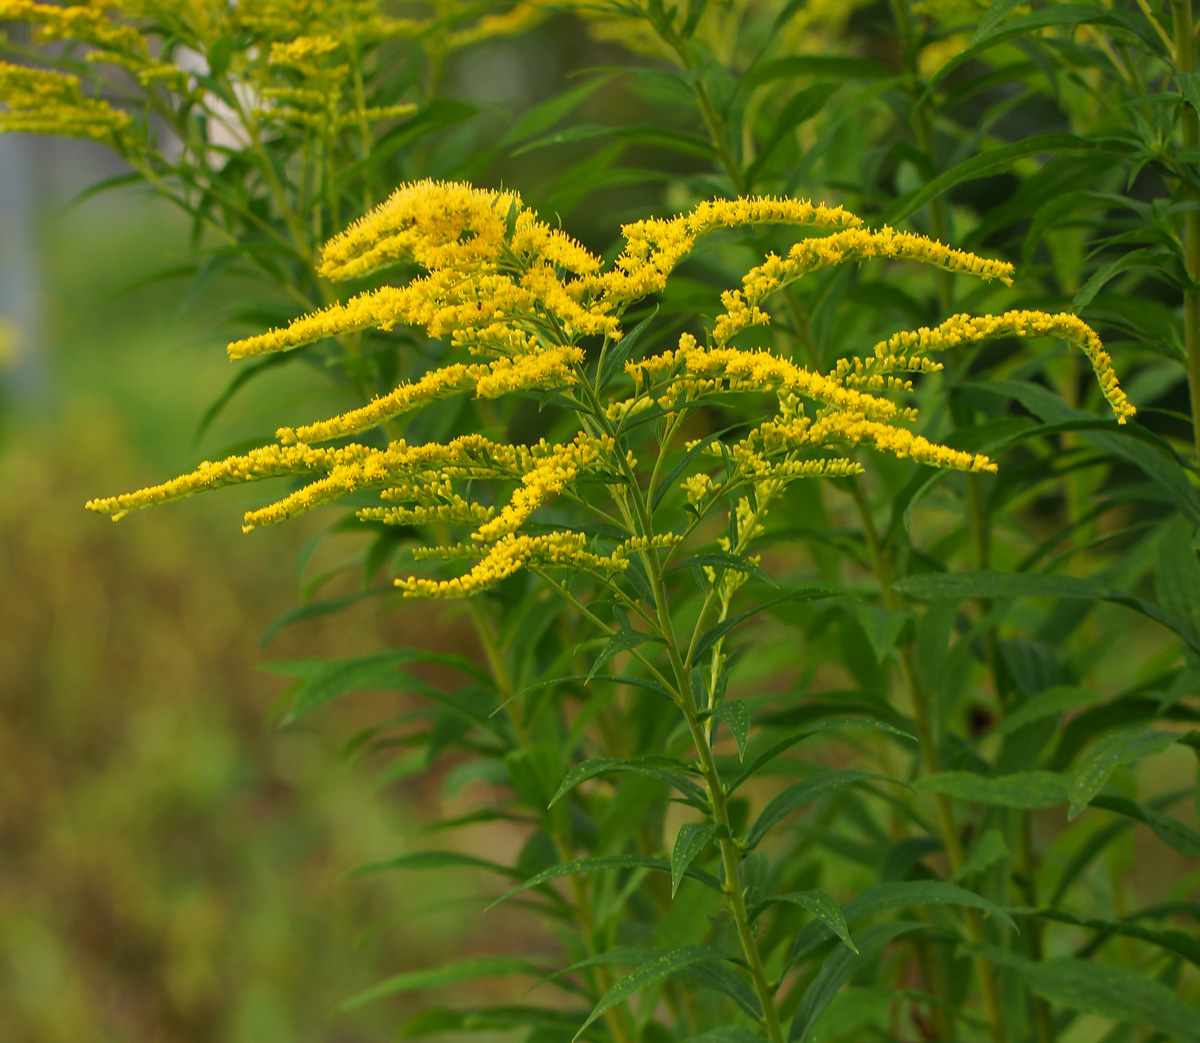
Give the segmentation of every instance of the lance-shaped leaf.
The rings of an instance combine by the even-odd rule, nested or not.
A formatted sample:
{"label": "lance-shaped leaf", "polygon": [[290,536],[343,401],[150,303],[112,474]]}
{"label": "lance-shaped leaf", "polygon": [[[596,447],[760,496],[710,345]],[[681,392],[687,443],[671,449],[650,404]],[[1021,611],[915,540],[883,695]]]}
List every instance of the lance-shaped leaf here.
{"label": "lance-shaped leaf", "polygon": [[1143,727],[1124,731],[1104,737],[1089,749],[1080,762],[1071,778],[1068,789],[1070,808],[1068,816],[1071,820],[1082,811],[1100,791],[1111,774],[1117,767],[1132,763],[1161,752],[1174,743],[1180,737],[1174,734]]}
{"label": "lance-shaped leaf", "polygon": [[771,828],[785,817],[806,804],[820,797],[840,790],[852,784],[872,779],[884,781],[892,781],[885,776],[855,769],[843,769],[823,772],[791,785],[769,802],[749,830],[746,843],[748,850],[756,847]]}
{"label": "lance-shaped leaf", "polygon": [[823,922],[839,937],[852,952],[858,954],[859,950],[852,939],[841,907],[828,893],[821,889],[813,889],[801,892],[790,892],[770,897],[767,902],[786,902],[800,906],[806,909]]}
{"label": "lance-shaped leaf", "polygon": [[541,977],[544,971],[522,958],[510,956],[498,956],[463,960],[442,967],[403,972],[349,998],[335,1008],[336,1012],[345,1012],[384,997],[482,978],[511,975],[529,975]]}
{"label": "lance-shaped leaf", "polygon": [[1090,960],[1067,957],[1037,962],[1029,960],[1012,951],[985,945],[960,946],[962,952],[982,955],[993,962],[1010,968],[1018,973],[1035,993],[1054,1004],[1156,1031],[1176,1043],[1200,1043],[1200,1022],[1195,1009],[1172,990],[1146,973]]}
{"label": "lance-shaped leaf", "polygon": [[703,789],[686,774],[688,768],[683,762],[664,757],[648,756],[639,758],[623,759],[597,758],[586,760],[575,766],[566,776],[550,802],[550,807],[582,782],[609,772],[633,772],[670,784],[681,792],[696,806],[705,807],[708,803]]}
{"label": "lance-shaped leaf", "polygon": [[[597,856],[572,860],[547,868],[501,896],[491,904],[490,908],[518,894],[564,876],[617,869],[647,869],[670,872],[671,865],[665,859],[633,854]],[[683,874],[697,880],[714,890],[721,891],[720,882],[712,875],[693,868],[687,868]]]}
{"label": "lance-shaped leaf", "polygon": [[672,894],[673,899],[687,869],[719,829],[715,824],[686,823],[680,827],[672,852],[671,860]]}
{"label": "lance-shaped leaf", "polygon": [[357,866],[347,874],[348,878],[370,873],[397,870],[429,870],[462,867],[482,869],[519,880],[525,875],[518,869],[462,853],[450,851],[424,851],[415,852]]}
{"label": "lance-shaped leaf", "polygon": [[841,946],[823,961],[820,971],[806,991],[794,1017],[788,1037],[789,1043],[807,1043],[812,1037],[812,1031],[818,1019],[842,985],[855,973],[866,966],[890,941],[925,925],[914,922],[891,922],[871,926],[858,934],[859,953],[855,953]]}
{"label": "lance-shaped leaf", "polygon": [[712,716],[724,722],[728,727],[736,742],[740,761],[744,758],[749,735],[750,719],[750,713],[745,703],[739,699],[728,702],[723,702],[712,712]]}
{"label": "lance-shaped leaf", "polygon": [[[1015,925],[1007,912],[993,902],[962,887],[939,881],[902,881],[879,884],[866,889],[842,905],[842,912],[848,924],[853,925],[866,918],[890,911],[928,905],[948,905],[976,908],[1000,919],[1015,929]],[[797,936],[789,952],[787,966],[792,965],[830,938],[832,933],[823,922],[814,922],[806,926]]]}
{"label": "lance-shaped leaf", "polygon": [[987,733],[988,737],[998,737],[1009,734],[1037,721],[1072,708],[1101,700],[1099,693],[1089,689],[1070,686],[1055,686],[1037,693]]}
{"label": "lance-shaped leaf", "polygon": [[1200,858],[1200,832],[1175,818],[1134,800],[1110,793],[1102,793],[1092,799],[1090,806],[1102,808],[1144,823],[1152,829],[1159,838],[1180,852],[1192,858]]}
{"label": "lance-shaped leaf", "polygon": [[824,599],[837,596],[843,592],[826,588],[808,588],[781,595],[726,620],[705,632],[698,641],[692,653],[691,661],[696,662],[720,639],[737,626],[764,610],[786,601],[795,601],[799,602]]}
{"label": "lance-shaped leaf", "polygon": [[577,1040],[589,1026],[614,1006],[647,987],[672,976],[682,969],[703,962],[721,961],[725,958],[716,950],[702,946],[687,946],[665,951],[642,964],[608,990],[576,1033],[572,1041]]}
{"label": "lance-shaped leaf", "polygon": [[952,771],[939,773],[919,780],[914,787],[918,793],[940,794],[966,802],[1022,809],[1050,807],[1067,803],[1067,777],[1054,772],[1042,771],[1023,772],[994,777],[989,777],[967,772]]}
{"label": "lance-shaped leaf", "polygon": [[630,650],[648,642],[661,642],[661,639],[652,634],[638,631],[628,628],[621,628],[612,635],[593,664],[586,680],[590,682],[601,667],[619,653]]}
{"label": "lance-shaped leaf", "polygon": [[1145,941],[1182,956],[1195,966],[1200,967],[1200,938],[1195,933],[1166,928],[1147,927],[1134,921],[1078,916],[1062,909],[1050,907],[1029,911],[1028,915],[1033,915],[1058,922],[1090,929],[1105,935],[1117,934]]}

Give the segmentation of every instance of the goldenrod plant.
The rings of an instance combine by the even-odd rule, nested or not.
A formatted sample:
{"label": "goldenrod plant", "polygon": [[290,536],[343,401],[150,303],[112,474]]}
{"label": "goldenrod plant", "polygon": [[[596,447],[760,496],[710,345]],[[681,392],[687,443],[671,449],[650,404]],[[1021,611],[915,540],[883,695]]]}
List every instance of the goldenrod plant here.
{"label": "goldenrod plant", "polygon": [[[228,354],[255,375],[279,359],[307,359],[343,375],[361,397],[315,417],[280,414],[274,441],[224,453],[165,483],[87,503],[112,518],[219,486],[277,479],[287,484],[243,518],[249,531],[325,506],[337,531],[370,534],[362,592],[447,601],[429,619],[470,618],[475,645],[447,653],[412,644],[339,660],[279,664],[292,677],[284,724],[359,688],[401,689],[396,715],[355,737],[351,750],[385,759],[390,784],[429,772],[470,806],[430,816],[445,842],[414,841],[357,873],[481,872],[504,882],[491,893],[548,925],[516,941],[481,931],[475,955],[435,967],[422,960],[343,1003],[395,1002],[403,1038],[512,1031],[530,1043],[582,1038],[617,1042],[1199,1040],[1200,950],[1178,922],[1194,917],[1200,833],[1190,821],[1200,652],[1199,497],[1159,412],[1138,408],[1162,375],[1101,341],[1128,336],[1139,300],[1080,317],[1044,261],[1070,258],[1071,230],[1034,222],[1023,256],[990,237],[1020,206],[945,193],[1005,164],[975,155],[992,126],[1021,102],[997,96],[973,126],[976,85],[950,76],[979,35],[1055,22],[1080,5],[729,2],[226,5],[76,7],[0,1],[0,13],[89,46],[88,61],[130,70],[147,109],[90,94],[56,57],[41,74],[11,73],[9,125],[73,135],[84,125],[195,215],[201,241],[254,266],[287,303],[244,320]],[[455,52],[557,25],[573,45],[586,29],[609,64],[518,115],[498,139],[456,137],[457,102],[439,95]],[[1044,183],[1111,200],[1111,185],[1083,161]],[[176,114],[185,161],[159,147],[160,105]],[[1035,108],[1025,158],[1064,144],[1039,135]],[[477,980],[513,976],[522,984],[477,990]],[[1130,26],[1115,4],[1096,24]],[[382,70],[403,56],[403,90]],[[109,105],[113,115],[85,122],[87,105]]]}

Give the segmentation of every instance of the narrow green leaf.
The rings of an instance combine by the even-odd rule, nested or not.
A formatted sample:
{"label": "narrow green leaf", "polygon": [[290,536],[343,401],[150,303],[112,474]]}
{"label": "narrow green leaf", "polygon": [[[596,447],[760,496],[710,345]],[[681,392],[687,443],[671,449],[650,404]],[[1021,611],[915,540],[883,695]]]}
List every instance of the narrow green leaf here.
{"label": "narrow green leaf", "polygon": [[483,869],[519,880],[525,875],[518,869],[458,852],[446,851],[424,851],[411,853],[357,866],[348,873],[346,877],[354,877],[371,873],[395,870],[426,870],[462,867]]}
{"label": "narrow green leaf", "polygon": [[648,642],[661,642],[661,639],[650,633],[636,631],[630,628],[622,628],[612,635],[593,664],[586,679],[589,683],[595,676],[599,669],[617,654],[630,650]]}
{"label": "narrow green leaf", "polygon": [[1200,74],[1176,72],[1176,78],[1182,97],[1196,112],[1200,114]]}
{"label": "narrow green leaf", "polygon": [[953,876],[954,883],[968,880],[1011,856],[1000,829],[992,826],[972,844],[968,856],[961,867]]}
{"label": "narrow green leaf", "polygon": [[750,713],[745,703],[739,699],[721,703],[712,714],[727,725],[736,742],[739,756],[739,760],[744,760],[750,725]]}
{"label": "narrow green leaf", "polygon": [[739,90],[749,92],[767,83],[781,79],[793,81],[802,76],[824,77],[843,81],[850,80],[873,81],[893,78],[895,74],[885,66],[865,59],[820,55],[792,55],[758,65],[748,70],[739,83]]}
{"label": "narrow green leaf", "polygon": [[694,801],[704,804],[706,799],[703,790],[685,774],[687,767],[683,762],[671,758],[652,756],[639,758],[621,759],[597,758],[583,761],[569,771],[550,802],[551,807],[573,788],[587,780],[609,772],[634,772],[672,785]]}
{"label": "narrow green leaf", "polygon": [[721,571],[727,569],[753,576],[775,587],[778,586],[762,568],[744,556],[720,552],[712,552],[693,556],[681,561],[668,570],[668,574],[687,568],[712,567],[719,575]]}
{"label": "narrow green leaf", "polygon": [[606,70],[573,89],[554,94],[549,100],[526,110],[507,132],[496,142],[496,147],[503,149],[520,143],[547,131],[617,75],[617,70]]}
{"label": "narrow green leaf", "polygon": [[1082,758],[1071,778],[1068,790],[1071,805],[1067,818],[1072,819],[1082,811],[1100,791],[1111,774],[1117,767],[1135,762],[1163,751],[1178,739],[1178,735],[1149,728],[1139,727],[1106,736],[1093,745]]}
{"label": "narrow green leaf", "polygon": [[1195,524],[1182,516],[1176,516],[1163,527],[1159,545],[1156,592],[1158,602],[1162,608],[1176,618],[1190,622],[1194,633],[1200,633],[1200,565],[1192,545],[1195,532]]}
{"label": "narrow green leaf", "polygon": [[597,393],[603,391],[622,368],[644,333],[660,310],[657,305],[653,312],[622,337],[617,343],[609,346],[598,376]]}
{"label": "narrow green leaf", "polygon": [[[931,905],[947,905],[976,908],[1016,928],[1007,911],[985,898],[955,884],[932,880],[892,882],[871,886],[841,905],[847,924],[854,925],[864,919],[894,910]],[[797,936],[788,955],[787,966],[794,964],[830,937],[833,933],[822,923],[814,922],[803,929]]]}
{"label": "narrow green leaf", "polygon": [[1194,933],[1166,928],[1150,928],[1129,920],[1116,920],[1105,918],[1081,917],[1061,909],[1050,907],[1030,911],[1028,915],[1033,915],[1063,923],[1095,930],[1106,935],[1116,934],[1141,940],[1182,956],[1194,965],[1200,967],[1200,938]]}
{"label": "narrow green leaf", "polygon": [[842,85],[837,82],[819,82],[800,90],[788,100],[747,172],[746,179],[749,184],[753,184],[775,150],[794,129],[819,114],[825,107],[829,99]]}
{"label": "narrow green leaf", "polygon": [[[957,184],[1010,171],[1016,160],[1038,155],[1067,152],[1127,155],[1137,150],[1132,144],[1116,139],[1089,139],[1067,134],[1046,134],[1028,138],[1018,143],[989,150],[964,161],[926,184],[902,205],[897,213],[889,215],[889,220],[898,222],[906,218]],[[950,66],[944,66],[937,75],[941,75]]]}
{"label": "narrow green leaf", "polygon": [[690,1037],[681,1043],[764,1043],[763,1037],[742,1026],[729,1025],[711,1029],[698,1036]]}
{"label": "narrow green leaf", "polygon": [[345,1000],[335,1008],[335,1012],[342,1013],[362,1006],[378,999],[403,993],[432,988],[490,977],[513,975],[530,975],[540,977],[545,972],[523,959],[511,956],[498,956],[468,959],[437,968],[411,971],[398,974]]}
{"label": "narrow green leaf", "polygon": [[1167,844],[1189,857],[1200,859],[1200,832],[1175,818],[1131,799],[1109,793],[1100,793],[1092,799],[1090,806],[1105,809],[1144,823]]}
{"label": "narrow green leaf", "polygon": [[606,992],[573,1038],[572,1043],[580,1037],[586,1029],[609,1009],[645,988],[673,975],[678,970],[698,963],[723,959],[722,955],[714,949],[701,946],[686,946],[668,951],[642,964]]}
{"label": "narrow green leaf", "polygon": [[282,727],[291,724],[305,714],[349,692],[364,689],[392,689],[414,685],[413,679],[400,668],[405,664],[422,657],[422,653],[412,649],[403,649],[367,656],[332,660],[304,659],[271,662],[260,665],[263,670],[299,678],[290,707],[280,722]]}
{"label": "narrow green leaf", "polygon": [[1103,286],[1110,280],[1128,269],[1144,265],[1154,257],[1153,251],[1141,249],[1124,253],[1100,268],[1082,285],[1073,298],[1072,305],[1075,309],[1080,309],[1088,306]]}
{"label": "narrow green leaf", "polygon": [[841,908],[838,904],[828,893],[821,889],[812,889],[801,892],[790,892],[769,897],[768,902],[786,902],[798,905],[806,909],[823,922],[837,935],[852,952],[858,954],[859,950],[852,939]]}
{"label": "narrow green leaf", "polygon": [[706,632],[697,643],[692,655],[692,662],[696,662],[721,638],[730,631],[755,615],[769,608],[786,601],[804,602],[837,596],[843,592],[826,588],[808,588],[787,593],[769,600],[726,620]]}
{"label": "narrow green leaf", "polygon": [[1067,777],[1054,772],[1032,771],[994,777],[989,777],[961,771],[950,771],[936,774],[918,780],[914,787],[918,793],[940,794],[965,802],[1024,809],[1050,807],[1067,803]]}
{"label": "narrow green leaf", "polygon": [[807,1043],[814,1039],[813,1030],[819,1018],[843,984],[853,975],[866,966],[891,941],[924,925],[914,922],[892,922],[873,925],[858,933],[859,954],[840,947],[822,962],[821,969],[804,994],[792,1022],[788,1038],[789,1043]]}
{"label": "narrow green leaf", "polygon": [[997,737],[1010,734],[1045,717],[1057,715],[1065,710],[1097,701],[1101,698],[1098,692],[1088,689],[1071,686],[1054,686],[1033,696],[986,734]]}
{"label": "narrow green leaf", "polygon": [[989,35],[1023,0],[991,0],[987,10],[981,19],[972,42],[976,41]]}
{"label": "narrow green leaf", "polygon": [[715,824],[686,823],[680,827],[671,855],[672,898],[674,898],[686,870],[715,834],[718,828]]}
{"label": "narrow green leaf", "polygon": [[[567,861],[544,870],[498,898],[491,904],[490,908],[518,894],[564,876],[617,869],[647,869],[670,872],[671,866],[668,860],[633,854],[595,856]],[[707,887],[720,891],[720,882],[710,874],[689,867],[683,874],[704,883]]]}
{"label": "narrow green leaf", "polygon": [[1090,579],[1066,575],[1037,573],[1009,573],[990,571],[966,571],[950,573],[931,573],[908,577],[893,584],[893,589],[910,596],[975,598],[996,598],[1034,596],[1086,600],[1103,600],[1129,608],[1171,630],[1198,652],[1200,647],[1188,624],[1174,618],[1152,604],[1122,591],[1113,589]]}
{"label": "narrow green leaf", "polygon": [[800,742],[827,730],[845,727],[865,727],[904,738],[913,742],[918,741],[913,734],[880,719],[864,715],[854,716],[834,716],[816,722],[812,727],[788,737],[775,744],[760,755],[730,784],[728,791],[731,794],[769,762]]}
{"label": "narrow green leaf", "polygon": [[841,769],[822,772],[789,786],[769,802],[749,830],[746,842],[747,849],[755,848],[771,828],[787,816],[804,805],[818,798],[840,790],[850,785],[868,780],[894,781],[885,776],[855,769]]}
{"label": "narrow green leaf", "polygon": [[1177,1043],[1200,1043],[1200,1020],[1195,1009],[1172,990],[1143,971],[1113,966],[1097,961],[1066,957],[1034,963],[1012,951],[971,945],[961,947],[964,952],[977,952],[1017,971],[1035,993],[1051,1003],[1159,1032]]}

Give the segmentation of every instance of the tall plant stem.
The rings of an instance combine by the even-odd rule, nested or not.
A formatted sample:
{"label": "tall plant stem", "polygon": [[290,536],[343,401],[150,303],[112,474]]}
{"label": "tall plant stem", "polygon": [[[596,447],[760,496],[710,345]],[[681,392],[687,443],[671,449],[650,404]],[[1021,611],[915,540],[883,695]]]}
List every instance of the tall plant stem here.
{"label": "tall plant stem", "polygon": [[[1184,329],[1187,367],[1194,440],[1198,467],[1200,467],[1200,210],[1192,209],[1183,214],[1185,265],[1188,279],[1184,291]],[[1176,72],[1182,77],[1191,75],[1195,69],[1195,49],[1192,0],[1172,0]],[[1200,116],[1189,102],[1182,104],[1182,135],[1185,148],[1193,149],[1200,145]],[[1200,206],[1200,188],[1185,180],[1184,190],[1189,201]]]}
{"label": "tall plant stem", "polygon": [[[912,649],[906,643],[899,648],[902,669],[910,697],[925,773],[934,775],[941,770],[940,758],[927,695],[921,686]],[[890,610],[898,610],[901,606],[899,598],[892,588],[893,576],[892,564],[879,538],[861,482],[852,478],[851,488],[884,604]],[[986,1014],[994,1043],[1007,1043],[1008,1038],[1003,1016],[997,980],[992,965],[981,956],[974,956],[973,961],[980,984]],[[965,863],[965,852],[955,824],[949,798],[937,793],[935,800],[941,837],[952,872],[957,874]],[[978,945],[985,941],[982,921],[976,909],[966,908],[963,915],[970,941]]]}
{"label": "tall plant stem", "polygon": [[[477,598],[468,598],[467,603],[501,702],[506,708],[521,747],[528,748],[532,741],[519,699],[515,698],[516,689],[499,648],[493,621]],[[599,955],[595,940],[595,924],[588,898],[586,883],[577,875],[571,875],[570,880],[576,913],[584,942],[590,956]],[[604,1016],[616,1043],[632,1043],[633,1038],[622,1007],[620,1003],[610,1008]],[[549,833],[559,858],[566,862],[573,857],[569,837],[562,828],[552,828]],[[601,965],[594,968],[595,980],[599,991],[603,994],[613,983],[607,967]]]}

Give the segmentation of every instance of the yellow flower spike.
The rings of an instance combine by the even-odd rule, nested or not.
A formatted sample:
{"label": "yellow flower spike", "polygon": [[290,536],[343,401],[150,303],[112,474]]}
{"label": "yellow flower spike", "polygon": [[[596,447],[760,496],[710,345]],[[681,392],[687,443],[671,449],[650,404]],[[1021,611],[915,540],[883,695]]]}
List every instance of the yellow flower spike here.
{"label": "yellow flower spike", "polygon": [[599,556],[584,550],[588,538],[582,533],[568,531],[536,536],[508,533],[489,546],[481,560],[465,575],[441,581],[415,577],[395,580],[395,585],[404,591],[406,596],[449,598],[465,597],[490,588],[527,565],[590,567],[594,569],[622,570],[628,563],[615,558]]}
{"label": "yellow flower spike", "polygon": [[923,236],[897,231],[886,226],[878,231],[854,228],[817,238],[805,239],[793,245],[785,259],[773,254],[744,276],[742,289],[724,293],[722,299],[727,311],[717,321],[713,331],[713,342],[722,346],[738,333],[752,325],[764,324],[769,318],[758,306],[767,297],[813,271],[848,261],[879,258],[918,260],[946,270],[974,274],[987,281],[997,279],[1011,285],[1014,268],[1007,262],[990,260],[971,253],[956,250]]}
{"label": "yellow flower spike", "polygon": [[583,362],[583,352],[575,347],[566,347],[517,357],[499,359],[487,364],[452,364],[432,371],[416,381],[401,385],[386,395],[378,397],[365,406],[328,420],[296,428],[280,427],[275,436],[283,444],[320,442],[363,432],[426,405],[473,389],[479,398],[495,398],[512,391],[554,387],[573,382],[575,378],[571,367]]}
{"label": "yellow flower spike", "polygon": [[883,419],[895,416],[898,410],[894,403],[845,387],[835,379],[814,373],[795,363],[764,350],[755,351],[732,348],[700,349],[688,334],[678,349],[625,365],[626,370],[644,382],[658,376],[674,377],[674,389],[695,392],[726,390],[786,390],[844,409],[858,410],[871,417]]}
{"label": "yellow flower spike", "polygon": [[356,512],[359,518],[368,521],[378,521],[391,525],[413,525],[440,522],[474,527],[493,518],[495,511],[493,507],[468,502],[455,495],[453,502],[428,506],[363,508]]}
{"label": "yellow flower spike", "polygon": [[101,100],[84,97],[79,78],[73,75],[30,68],[0,61],[0,102],[8,108],[0,114],[0,132],[41,133],[100,141],[119,149],[131,145],[132,117]]}
{"label": "yellow flower spike", "polygon": [[204,461],[194,471],[165,483],[117,496],[89,500],[85,505],[87,510],[119,517],[128,511],[187,497],[202,490],[274,477],[324,471],[375,452],[363,446],[349,446],[334,450],[314,449],[304,444],[289,447],[267,446],[217,462]]}
{"label": "yellow flower spike", "polygon": [[145,40],[137,30],[129,26],[115,25],[99,6],[45,4],[24,0],[0,0],[0,21],[18,21],[35,25],[35,41],[39,43],[57,40],[76,40],[111,50],[129,52],[142,55],[146,54]]}
{"label": "yellow flower spike", "polygon": [[1123,424],[1137,412],[1119,385],[1109,356],[1095,331],[1077,316],[1069,313],[1051,314],[1038,311],[1014,310],[998,316],[955,315],[933,329],[925,328],[897,333],[873,348],[874,355],[905,354],[914,350],[922,352],[939,352],[967,343],[1003,336],[1050,336],[1064,339],[1080,348],[1091,364],[1102,392],[1119,423]]}
{"label": "yellow flower spike", "polygon": [[572,443],[555,447],[541,458],[521,479],[521,486],[514,492],[510,502],[497,516],[478,529],[470,538],[482,542],[491,541],[513,533],[551,496],[559,492],[573,481],[578,473],[600,458],[601,452],[611,452],[615,446],[612,438],[595,438],[581,432]]}

